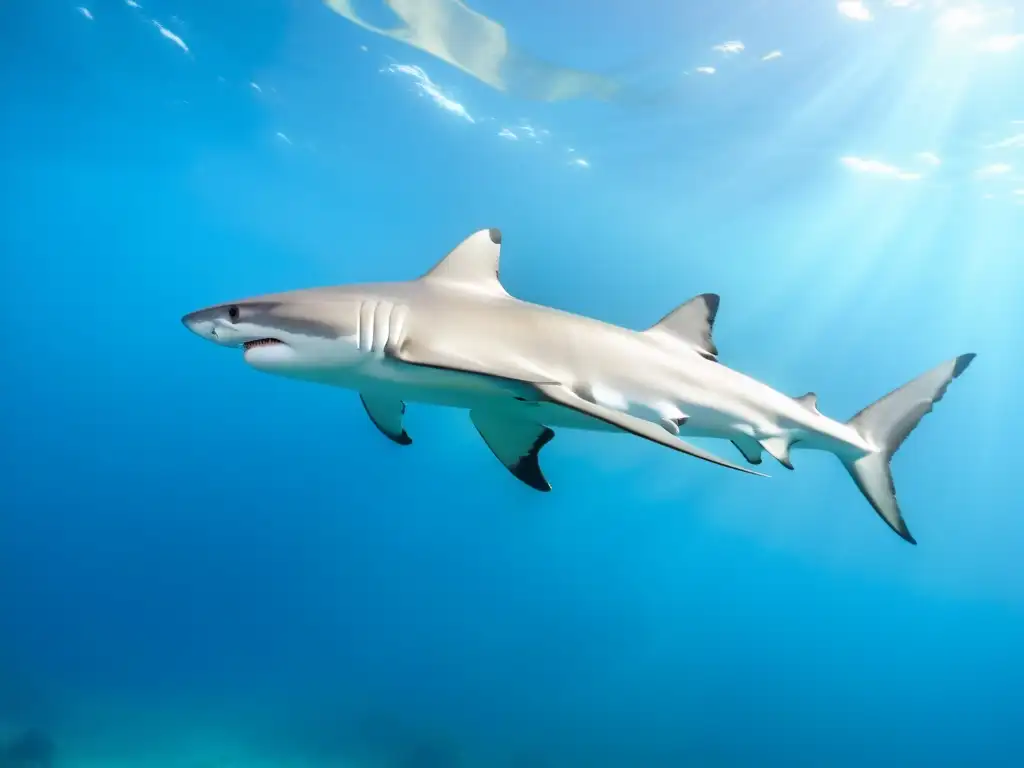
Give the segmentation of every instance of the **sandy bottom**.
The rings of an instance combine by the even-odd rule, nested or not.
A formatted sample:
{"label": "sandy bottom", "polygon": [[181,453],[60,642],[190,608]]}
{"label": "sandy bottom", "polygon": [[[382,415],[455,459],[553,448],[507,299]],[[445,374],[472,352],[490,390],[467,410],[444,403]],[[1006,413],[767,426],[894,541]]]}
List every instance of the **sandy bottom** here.
{"label": "sandy bottom", "polygon": [[[96,729],[89,731],[78,728],[64,729],[56,728],[46,733],[53,741],[55,752],[54,768],[399,768],[394,760],[334,756],[315,759],[307,755],[297,755],[298,750],[264,744],[257,738],[243,736],[226,730],[183,725],[143,726],[132,722],[133,718],[126,714],[119,733]],[[9,727],[0,727],[0,737],[5,744],[19,730]],[[8,768],[7,763],[0,758],[0,768]],[[9,768],[23,768],[19,763]]]}
{"label": "sandy bottom", "polygon": [[[317,750],[295,738],[283,739],[244,722],[235,727],[191,722],[183,716],[155,719],[141,713],[123,711],[113,725],[108,712],[100,717],[87,717],[80,721],[55,725],[45,732],[52,741],[55,753],[53,768],[507,768],[523,763],[511,761],[506,753],[495,759],[482,759],[482,754],[471,755],[461,749],[458,760],[413,756],[413,745],[398,740],[392,745],[371,750],[334,743],[329,750]],[[0,724],[0,744],[6,744],[24,730]],[[0,756],[0,768],[28,768],[19,764],[9,765]]]}

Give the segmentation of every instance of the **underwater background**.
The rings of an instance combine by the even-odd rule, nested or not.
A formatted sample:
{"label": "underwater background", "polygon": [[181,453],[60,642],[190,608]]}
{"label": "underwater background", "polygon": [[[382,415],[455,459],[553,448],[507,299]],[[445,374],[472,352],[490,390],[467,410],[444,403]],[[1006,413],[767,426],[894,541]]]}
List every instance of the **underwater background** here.
{"label": "underwater background", "polygon": [[[0,768],[487,768],[755,766],[1024,766],[1024,501],[1020,479],[1024,378],[1024,7],[1011,3],[914,0],[666,2],[455,0],[338,1],[12,0],[0,4],[0,283],[2,287],[0,493]],[[842,419],[939,362],[969,351],[979,356],[894,458],[894,475],[916,548],[886,529],[832,456],[798,452],[793,473],[767,460],[768,480],[731,473],[630,437],[561,430],[543,458],[554,492],[541,495],[514,480],[491,455],[462,411],[410,406],[405,422],[415,444],[401,449],[379,435],[352,392],[261,375],[181,327],[184,312],[244,296],[327,284],[416,278],[473,230],[503,229],[502,280],[513,296],[641,329],[698,292],[722,294],[715,334],[723,362],[794,396],[813,389],[825,414]],[[731,445],[707,445],[736,461]]]}

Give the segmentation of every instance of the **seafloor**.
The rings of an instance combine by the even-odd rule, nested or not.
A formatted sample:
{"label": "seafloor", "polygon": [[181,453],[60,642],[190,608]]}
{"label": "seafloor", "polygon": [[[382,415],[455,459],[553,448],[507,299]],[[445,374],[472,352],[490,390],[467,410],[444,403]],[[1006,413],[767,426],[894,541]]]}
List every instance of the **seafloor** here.
{"label": "seafloor", "polygon": [[552,764],[535,754],[468,755],[441,736],[432,738],[378,722],[363,725],[363,733],[316,734],[305,744],[296,740],[293,732],[287,739],[250,727],[206,726],[188,722],[185,718],[140,718],[139,713],[125,712],[115,727],[108,723],[48,729],[0,724],[0,768],[526,768],[544,768]]}

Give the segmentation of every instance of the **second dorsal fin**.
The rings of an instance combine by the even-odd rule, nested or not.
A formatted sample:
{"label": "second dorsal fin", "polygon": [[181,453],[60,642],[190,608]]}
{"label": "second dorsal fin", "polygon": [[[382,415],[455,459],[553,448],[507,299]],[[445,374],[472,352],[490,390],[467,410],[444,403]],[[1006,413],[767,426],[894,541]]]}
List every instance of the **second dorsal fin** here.
{"label": "second dorsal fin", "polygon": [[466,238],[420,279],[450,285],[487,294],[500,295],[507,295],[499,279],[501,241],[503,237],[497,228],[479,230]]}
{"label": "second dorsal fin", "polygon": [[815,413],[820,413],[817,406],[817,395],[813,392],[809,392],[801,396],[794,398],[798,403]]}
{"label": "second dorsal fin", "polygon": [[718,350],[712,338],[713,327],[721,299],[717,294],[705,293],[690,299],[665,316],[656,324],[644,332],[653,336],[671,337],[686,344],[707,359],[717,360]]}

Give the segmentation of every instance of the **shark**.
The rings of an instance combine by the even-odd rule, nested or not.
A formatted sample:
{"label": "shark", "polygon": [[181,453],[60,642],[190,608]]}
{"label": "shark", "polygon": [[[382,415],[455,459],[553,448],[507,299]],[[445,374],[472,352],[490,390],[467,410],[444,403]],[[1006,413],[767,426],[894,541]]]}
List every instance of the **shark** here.
{"label": "shark", "polygon": [[[355,391],[375,428],[400,447],[413,443],[404,425],[407,402],[463,409],[486,445],[511,475],[538,492],[552,490],[539,462],[542,449],[555,438],[555,428],[627,433],[727,469],[758,476],[764,453],[789,470],[793,449],[826,451],[837,457],[876,514],[903,540],[916,545],[899,507],[890,461],[911,432],[976,356],[970,352],[945,361],[861,410],[846,422],[821,414],[813,391],[793,398],[722,363],[712,333],[721,298],[708,292],[689,299],[646,329],[635,330],[513,297],[500,280],[501,231],[490,227],[471,234],[426,272],[412,280],[308,288],[230,301],[187,313],[181,320],[189,331],[219,346],[241,350],[245,364],[261,372]],[[690,437],[729,440],[739,453],[736,463],[686,441]]]}

